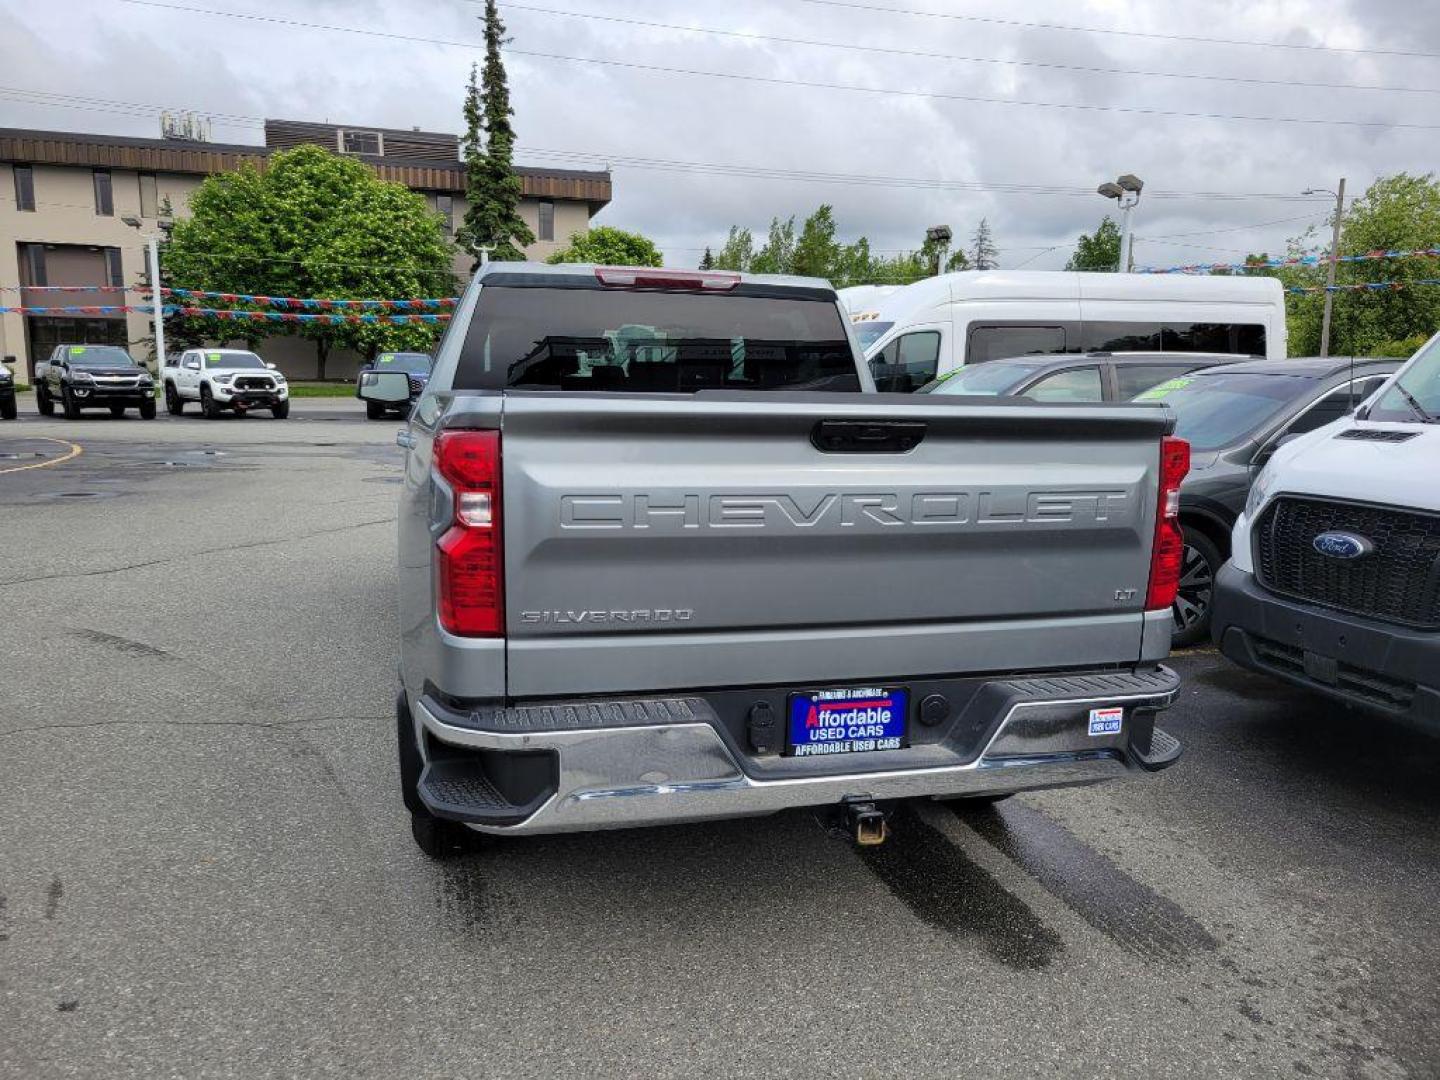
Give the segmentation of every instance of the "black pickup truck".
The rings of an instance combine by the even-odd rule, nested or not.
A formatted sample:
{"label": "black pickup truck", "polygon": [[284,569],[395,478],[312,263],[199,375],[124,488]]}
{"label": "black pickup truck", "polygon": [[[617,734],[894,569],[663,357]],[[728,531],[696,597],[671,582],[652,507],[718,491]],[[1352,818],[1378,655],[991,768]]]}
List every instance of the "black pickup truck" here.
{"label": "black pickup truck", "polygon": [[0,363],[0,419],[13,420],[17,418],[17,407],[14,377],[7,367]]}
{"label": "black pickup truck", "polygon": [[127,408],[136,408],[143,419],[153,419],[156,414],[153,379],[149,372],[135,362],[125,350],[116,346],[94,345],[62,345],[55,349],[41,376],[37,371],[37,407],[42,415],[53,415],[58,400],[67,419],[76,419],[84,408],[107,407],[114,416],[121,416]]}

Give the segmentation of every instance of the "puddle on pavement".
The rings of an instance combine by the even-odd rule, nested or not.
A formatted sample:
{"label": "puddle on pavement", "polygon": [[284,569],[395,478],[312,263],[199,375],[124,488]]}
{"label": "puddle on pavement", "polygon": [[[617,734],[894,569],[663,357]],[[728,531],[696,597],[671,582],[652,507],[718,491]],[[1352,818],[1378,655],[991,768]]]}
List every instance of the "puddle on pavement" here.
{"label": "puddle on pavement", "polygon": [[1021,867],[1080,918],[1130,952],[1150,958],[1179,959],[1198,951],[1213,951],[1219,944],[1204,927],[1170,900],[1134,879],[1103,855],[1074,837],[1069,831],[1040,812],[1018,803],[1008,802],[992,807],[971,809],[957,803],[951,806],[958,817],[986,841]]}
{"label": "puddle on pavement", "polygon": [[1025,904],[936,829],[922,821],[910,808],[901,806],[893,815],[891,837],[879,847],[858,848],[860,857],[895,896],[925,922],[963,940],[972,941],[993,958],[1017,970],[1036,970],[1048,966],[1064,949],[1062,939]]}

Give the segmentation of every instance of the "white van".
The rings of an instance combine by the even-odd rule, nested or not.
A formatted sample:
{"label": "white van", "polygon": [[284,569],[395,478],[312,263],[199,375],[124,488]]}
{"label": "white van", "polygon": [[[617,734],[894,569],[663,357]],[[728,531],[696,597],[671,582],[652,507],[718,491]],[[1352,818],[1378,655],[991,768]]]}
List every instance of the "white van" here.
{"label": "white van", "polygon": [[1283,285],[1275,278],[1026,271],[964,271],[926,279],[884,295],[876,294],[864,307],[849,307],[854,328],[881,389],[912,390],[965,364],[1021,355],[1116,351],[1172,351],[1224,353],[1270,358],[1286,357],[1286,326]]}
{"label": "white van", "polygon": [[847,312],[853,316],[856,312],[873,309],[904,287],[900,285],[858,285],[837,289],[837,296]]}

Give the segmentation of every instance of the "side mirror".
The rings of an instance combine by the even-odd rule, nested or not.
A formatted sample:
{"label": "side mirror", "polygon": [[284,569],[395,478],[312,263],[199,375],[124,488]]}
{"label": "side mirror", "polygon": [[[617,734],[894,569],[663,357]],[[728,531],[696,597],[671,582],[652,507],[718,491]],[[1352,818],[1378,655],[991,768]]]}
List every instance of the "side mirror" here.
{"label": "side mirror", "polygon": [[388,405],[394,405],[408,402],[410,397],[408,375],[403,372],[381,372],[367,371],[361,373],[357,392],[360,399]]}

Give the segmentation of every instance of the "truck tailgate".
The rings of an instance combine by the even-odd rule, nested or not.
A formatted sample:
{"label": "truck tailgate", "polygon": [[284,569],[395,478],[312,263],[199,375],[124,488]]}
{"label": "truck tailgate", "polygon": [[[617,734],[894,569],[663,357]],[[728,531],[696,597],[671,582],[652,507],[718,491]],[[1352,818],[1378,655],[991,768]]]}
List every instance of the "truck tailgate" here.
{"label": "truck tailgate", "polygon": [[[1164,410],[1132,406],[1058,406],[889,395],[736,394],[664,395],[511,393],[505,396],[502,427],[508,695],[518,697],[775,683],[828,683],[1109,663],[1138,656],[1154,523],[1160,438],[1169,424]],[[911,449],[854,450],[898,421],[923,424],[923,438]]]}

